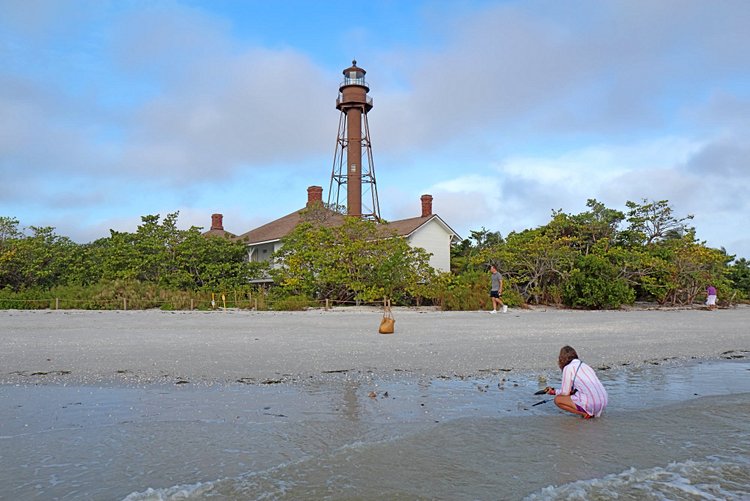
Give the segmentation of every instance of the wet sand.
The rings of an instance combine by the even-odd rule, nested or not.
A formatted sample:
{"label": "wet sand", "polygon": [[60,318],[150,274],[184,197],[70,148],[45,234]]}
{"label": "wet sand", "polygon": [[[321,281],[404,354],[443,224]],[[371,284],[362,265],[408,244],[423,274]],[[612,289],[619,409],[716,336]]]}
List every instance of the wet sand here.
{"label": "wet sand", "polygon": [[180,384],[265,383],[307,381],[344,373],[383,376],[413,375],[431,378],[471,377],[508,372],[554,369],[559,348],[566,343],[575,347],[581,357],[596,367],[635,366],[673,360],[739,358],[750,357],[750,306],[709,312],[703,309],[673,310],[577,311],[551,309],[511,310],[506,314],[491,315],[486,312],[445,312],[397,308],[395,335],[377,334],[380,314],[376,309],[343,309],[284,312],[221,311],[213,312],[113,311],[0,311],[0,383],[35,384],[40,383],[138,385],[158,383]]}
{"label": "wet sand", "polygon": [[[739,486],[735,500],[747,495],[750,392],[750,307],[712,312],[695,310],[591,312],[538,309],[501,314],[397,310],[395,335],[377,335],[380,313],[368,309],[296,312],[0,311],[0,444],[0,491],[15,499],[207,499],[317,499],[321,498],[414,499],[496,499],[498,491],[511,500],[544,490],[588,489],[613,483],[607,475],[652,476],[651,469],[700,467],[685,483],[706,483],[704,473],[723,468],[716,482]],[[603,420],[574,419],[532,394],[541,386],[560,381],[555,362],[560,346],[569,342],[597,369],[611,399]],[[615,487],[608,497],[654,490],[638,480],[633,487]]]}

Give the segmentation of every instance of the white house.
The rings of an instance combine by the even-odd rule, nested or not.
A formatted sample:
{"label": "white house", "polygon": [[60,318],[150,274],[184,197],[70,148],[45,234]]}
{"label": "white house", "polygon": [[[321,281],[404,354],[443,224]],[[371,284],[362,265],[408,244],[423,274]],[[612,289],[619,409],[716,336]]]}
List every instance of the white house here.
{"label": "white house", "polygon": [[[397,235],[405,237],[412,247],[419,247],[431,254],[429,264],[438,271],[443,272],[450,271],[450,253],[451,245],[460,241],[460,236],[441,218],[432,212],[432,195],[421,195],[421,216],[384,223],[390,229],[394,230]],[[321,212],[320,224],[335,226],[342,224],[347,216],[323,207],[322,200],[322,187],[312,186],[307,188],[308,198],[306,207],[293,212],[234,238],[247,244],[248,250],[248,259],[252,262],[262,262],[269,261],[274,252],[280,249],[282,239],[304,220],[303,215],[306,210],[319,207]],[[212,224],[212,231],[204,234],[216,234],[224,232],[220,213],[212,216],[214,223],[219,222],[219,224]]]}
{"label": "white house", "polygon": [[436,214],[432,214],[432,196],[426,194],[421,196],[422,208],[421,216],[402,220],[393,221],[385,224],[390,228],[394,229],[398,235],[404,236],[412,247],[419,247],[431,254],[429,264],[438,271],[445,272],[450,271],[450,250],[452,244],[460,242],[460,238],[452,228],[441,218]]}

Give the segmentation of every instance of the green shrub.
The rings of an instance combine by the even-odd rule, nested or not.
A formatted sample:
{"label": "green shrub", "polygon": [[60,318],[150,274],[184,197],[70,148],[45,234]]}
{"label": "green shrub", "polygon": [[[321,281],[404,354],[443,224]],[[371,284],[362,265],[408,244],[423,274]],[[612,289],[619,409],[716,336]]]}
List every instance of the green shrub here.
{"label": "green shrub", "polygon": [[50,295],[44,291],[34,289],[15,292],[8,288],[0,289],[0,309],[47,309],[54,306],[54,299],[50,301]]}
{"label": "green shrub", "polygon": [[315,301],[305,296],[297,295],[278,298],[270,304],[270,309],[277,311],[301,311],[311,307],[315,307],[319,305]]}
{"label": "green shrub", "polygon": [[564,285],[563,290],[563,300],[567,306],[599,309],[606,308],[618,308],[625,304],[632,304],[635,300],[635,291],[626,281],[617,276],[617,269],[605,257],[594,255],[587,255],[579,258],[577,265]]}
{"label": "green shrub", "polygon": [[436,282],[437,293],[436,298],[444,311],[453,311],[474,310],[483,309],[487,303],[488,287],[486,277],[483,277],[481,273],[474,271],[470,271],[457,275],[444,274],[439,276]]}
{"label": "green shrub", "polygon": [[[437,288],[436,301],[445,311],[473,311],[491,308],[491,300],[489,295],[490,285],[489,275],[485,272],[473,270],[456,275],[444,274],[439,276],[435,286]],[[503,303],[511,307],[517,307],[525,304],[524,298],[515,288],[512,280],[506,277],[503,286]]]}
{"label": "green shrub", "polygon": [[524,299],[521,293],[517,291],[514,287],[510,286],[511,287],[504,287],[502,298],[504,304],[510,307],[519,307],[524,305],[525,303]]}

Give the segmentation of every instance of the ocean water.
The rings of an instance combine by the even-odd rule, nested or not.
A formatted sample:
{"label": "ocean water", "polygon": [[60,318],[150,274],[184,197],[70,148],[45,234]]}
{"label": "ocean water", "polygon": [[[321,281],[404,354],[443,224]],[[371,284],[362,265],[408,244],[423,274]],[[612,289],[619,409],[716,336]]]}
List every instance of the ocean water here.
{"label": "ocean water", "polygon": [[451,499],[655,500],[750,499],[750,360],[662,361],[637,367],[599,368],[598,372],[610,395],[609,407],[601,419],[585,420],[558,411],[551,402],[533,405],[547,398],[532,395],[537,388],[558,383],[558,373],[531,374],[499,373],[471,379],[430,379],[399,373],[385,376],[357,373],[328,374],[304,384],[118,387],[75,387],[60,385],[0,385],[0,499],[192,500],[311,499]]}

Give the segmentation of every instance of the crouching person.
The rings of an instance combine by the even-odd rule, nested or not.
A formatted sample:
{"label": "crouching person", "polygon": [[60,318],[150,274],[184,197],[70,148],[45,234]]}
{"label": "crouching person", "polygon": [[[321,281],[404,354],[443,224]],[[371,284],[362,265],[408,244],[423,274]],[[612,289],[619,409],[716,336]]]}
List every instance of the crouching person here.
{"label": "crouching person", "polygon": [[545,389],[548,394],[555,395],[554,402],[560,409],[581,416],[586,419],[600,416],[606,407],[608,402],[607,392],[591,367],[579,359],[575,349],[566,345],[560,351],[558,362],[559,367],[562,371],[562,381],[560,390],[549,387]]}

